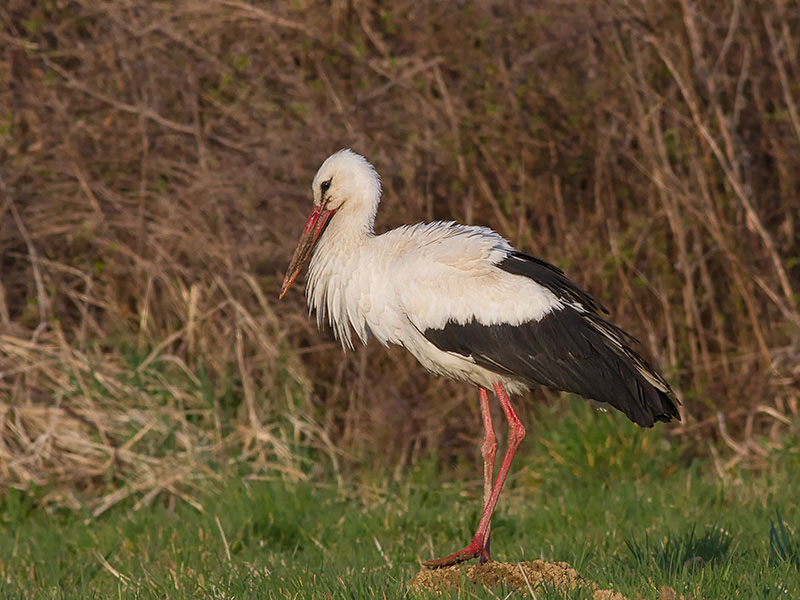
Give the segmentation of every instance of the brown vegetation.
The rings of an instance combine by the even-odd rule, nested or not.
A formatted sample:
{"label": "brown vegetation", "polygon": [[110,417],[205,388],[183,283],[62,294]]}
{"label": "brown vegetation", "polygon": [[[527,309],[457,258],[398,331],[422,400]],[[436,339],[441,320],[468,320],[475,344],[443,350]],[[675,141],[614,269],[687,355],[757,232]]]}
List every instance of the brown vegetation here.
{"label": "brown vegetation", "polygon": [[329,332],[318,333],[298,290],[279,306],[277,287],[309,204],[309,179],[327,154],[347,145],[371,158],[383,177],[384,197],[378,228],[437,218],[492,225],[519,247],[559,264],[609,306],[616,321],[639,337],[659,361],[684,402],[684,420],[674,433],[727,441],[734,462],[768,452],[753,440],[756,432],[776,434],[797,418],[800,393],[800,50],[800,5],[783,2],[505,2],[297,2],[259,4],[236,0],[140,1],[9,0],[0,10],[0,481],[5,487],[56,482],[46,499],[71,504],[94,498],[96,512],[132,492],[146,500],[162,491],[184,494],[210,461],[239,457],[257,472],[308,473],[296,449],[316,445],[337,465],[376,456],[400,467],[424,450],[472,454],[479,421],[473,389],[427,376],[403,351],[372,346],[344,355]]}

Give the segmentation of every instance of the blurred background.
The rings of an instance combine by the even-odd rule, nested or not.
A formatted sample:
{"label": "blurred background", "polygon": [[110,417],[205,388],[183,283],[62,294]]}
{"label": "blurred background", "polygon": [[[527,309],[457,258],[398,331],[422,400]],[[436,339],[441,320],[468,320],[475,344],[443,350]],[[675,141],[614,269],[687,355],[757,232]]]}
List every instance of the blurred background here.
{"label": "blurred background", "polygon": [[[300,284],[279,304],[278,288],[310,204],[310,181],[322,159],[345,146],[365,155],[381,173],[384,191],[377,232],[411,222],[444,219],[492,226],[519,248],[557,264],[610,308],[614,321],[638,337],[655,358],[683,401],[683,421],[668,430],[693,452],[715,454],[723,465],[761,465],[800,413],[800,5],[792,2],[641,1],[439,2],[190,0],[185,2],[9,0],[0,14],[0,486],[36,490],[42,504],[91,507],[96,515],[131,495],[143,503],[163,494],[191,501],[193,490],[226,469],[297,480],[379,466],[397,473],[423,455],[476,461],[480,424],[475,389],[428,375],[404,350],[371,344],[348,354],[308,316]],[[556,419],[563,398],[539,388],[519,404],[547,403]]]}

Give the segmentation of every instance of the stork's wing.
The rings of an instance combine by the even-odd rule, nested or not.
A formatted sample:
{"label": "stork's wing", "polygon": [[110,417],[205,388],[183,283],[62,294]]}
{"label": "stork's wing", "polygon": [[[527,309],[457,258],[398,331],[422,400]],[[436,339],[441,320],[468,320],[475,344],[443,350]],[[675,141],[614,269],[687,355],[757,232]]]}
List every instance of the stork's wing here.
{"label": "stork's wing", "polygon": [[[641,426],[652,427],[654,420],[667,421],[679,417],[675,397],[669,385],[634,349],[636,340],[597,314],[602,308],[598,301],[573,283],[557,268],[538,259],[514,252],[495,266],[503,271],[525,277],[550,290],[559,300],[534,318],[520,322],[513,320],[485,323],[477,316],[468,320],[450,320],[441,326],[420,329],[424,336],[440,350],[468,357],[477,364],[501,376],[508,376],[547,386],[554,389],[572,392],[613,406]],[[527,300],[524,296],[514,299],[523,306]]]}
{"label": "stork's wing", "polygon": [[560,299],[568,303],[578,303],[587,310],[594,312],[601,312],[606,313],[610,312],[595,298],[566,277],[561,269],[541,259],[512,250],[504,260],[497,264],[498,268],[509,273],[526,277],[533,280],[547,288]]}

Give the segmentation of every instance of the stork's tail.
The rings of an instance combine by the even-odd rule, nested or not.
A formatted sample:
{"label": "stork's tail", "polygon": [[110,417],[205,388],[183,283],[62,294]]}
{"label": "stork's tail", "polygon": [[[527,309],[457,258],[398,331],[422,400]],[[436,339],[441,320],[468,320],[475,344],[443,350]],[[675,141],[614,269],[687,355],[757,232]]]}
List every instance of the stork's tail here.
{"label": "stork's tail", "polygon": [[620,363],[616,366],[620,371],[624,371],[623,363],[629,365],[634,372],[634,377],[627,378],[628,397],[610,403],[623,412],[633,421],[642,427],[651,427],[655,421],[668,422],[674,419],[680,420],[678,408],[680,403],[670,385],[633,347],[639,345],[637,340],[618,327],[610,323],[598,315],[585,312],[583,316],[595,330],[601,334]]}

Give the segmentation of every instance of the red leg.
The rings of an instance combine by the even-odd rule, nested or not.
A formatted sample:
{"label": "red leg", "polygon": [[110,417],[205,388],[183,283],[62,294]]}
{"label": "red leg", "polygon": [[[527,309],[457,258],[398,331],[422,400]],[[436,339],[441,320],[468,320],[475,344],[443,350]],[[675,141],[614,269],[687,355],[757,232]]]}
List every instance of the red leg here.
{"label": "red leg", "polygon": [[[494,477],[494,468],[497,446],[497,442],[492,421],[491,411],[489,402],[488,391],[481,387],[479,390],[479,395],[481,414],[484,430],[484,437],[481,451],[484,463],[483,476],[484,484],[483,505],[484,509],[490,500]],[[485,541],[481,555],[481,564],[490,559],[490,527],[486,531]]]}
{"label": "red leg", "polygon": [[447,566],[480,556],[484,560],[490,559],[485,549],[488,542],[491,518],[497,504],[504,483],[517,449],[525,436],[525,429],[516,414],[505,390],[501,384],[497,383],[493,387],[509,424],[508,445],[497,477],[488,500],[485,504],[482,516],[475,534],[470,544],[462,550],[440,559],[422,562],[426,567],[433,568]]}

